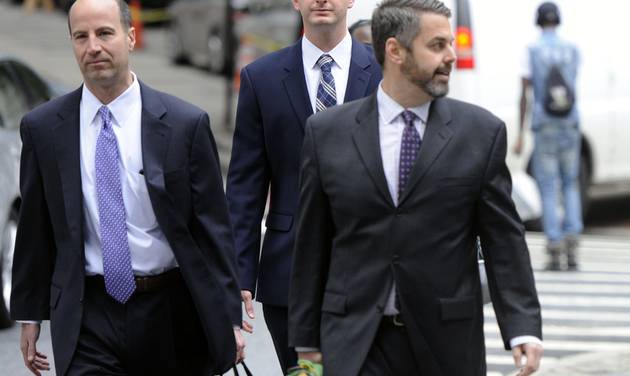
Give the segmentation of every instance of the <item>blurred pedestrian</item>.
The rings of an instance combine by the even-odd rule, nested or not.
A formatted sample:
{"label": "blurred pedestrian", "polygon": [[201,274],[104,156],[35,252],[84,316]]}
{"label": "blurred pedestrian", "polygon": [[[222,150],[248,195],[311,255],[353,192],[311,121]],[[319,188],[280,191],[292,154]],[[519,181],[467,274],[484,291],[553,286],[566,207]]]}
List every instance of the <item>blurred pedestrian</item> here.
{"label": "blurred pedestrian", "polygon": [[[546,267],[550,270],[561,270],[565,256],[568,270],[576,270],[578,266],[577,251],[579,236],[583,229],[581,199],[579,186],[580,154],[581,141],[578,112],[575,102],[576,78],[580,59],[578,50],[575,45],[560,38],[556,32],[561,20],[558,6],[550,1],[539,5],[536,15],[536,23],[542,30],[540,38],[527,48],[527,57],[522,78],[522,85],[520,105],[520,131],[514,150],[519,155],[522,151],[527,107],[532,107],[531,116],[531,128],[534,134],[534,146],[532,158],[533,173],[540,189],[543,207],[543,226],[547,241],[548,262]],[[528,106],[528,91],[533,91],[533,106]],[[561,198],[563,216],[558,215],[559,198]]]}
{"label": "blurred pedestrian", "polygon": [[[297,210],[299,159],[306,119],[312,114],[332,106],[363,97],[373,92],[382,78],[380,68],[369,49],[362,43],[352,39],[348,31],[346,15],[354,0],[293,0],[293,7],[301,13],[304,29],[304,37],[293,45],[265,56],[245,67],[241,72],[241,82],[231,160],[227,180],[227,196],[235,236],[238,270],[244,305],[249,318],[255,318],[251,300],[255,296],[263,305],[264,318],[271,335],[281,368],[285,371],[297,363],[295,349],[289,348],[287,336],[287,311],[288,287],[294,240],[295,216]],[[268,198],[269,202],[265,238],[261,248],[261,223]],[[251,331],[251,323],[245,322],[243,326]]]}
{"label": "blurred pedestrian", "polygon": [[523,227],[510,196],[510,177],[506,164],[506,129],[504,123],[484,109],[446,97],[455,58],[449,8],[437,0],[386,0],[379,5],[372,19],[374,52],[383,69],[383,81],[374,95],[316,114],[307,121],[302,158],[299,206],[289,302],[290,344],[301,347],[314,347],[319,351],[299,352],[299,358],[322,362],[325,376],[372,375],[440,375],[481,376],[486,374],[482,300],[477,262],[476,239],[480,236],[494,306],[505,348],[511,349],[522,376],[536,371],[542,354],[540,309]]}
{"label": "blurred pedestrian", "polygon": [[357,40],[365,44],[372,45],[371,25],[371,21],[367,19],[361,19],[352,24],[349,28],[350,35]]}
{"label": "blurred pedestrian", "polygon": [[29,13],[31,13],[41,6],[47,11],[51,11],[55,10],[55,5],[53,1],[54,0],[24,0],[23,4],[23,8]]}
{"label": "blurred pedestrian", "polygon": [[129,67],[129,55],[136,41],[127,4],[122,0],[77,0],[69,11],[68,22],[73,50],[84,80],[81,88],[32,110],[22,119],[21,195],[22,199],[13,266],[12,318],[22,322],[21,348],[26,366],[35,374],[50,368],[46,356],[36,350],[41,320],[49,320],[57,375],[205,375],[225,372],[243,356],[244,343],[240,332],[241,318],[240,295],[236,278],[232,236],[218,158],[207,114],[195,107],[141,83]]}

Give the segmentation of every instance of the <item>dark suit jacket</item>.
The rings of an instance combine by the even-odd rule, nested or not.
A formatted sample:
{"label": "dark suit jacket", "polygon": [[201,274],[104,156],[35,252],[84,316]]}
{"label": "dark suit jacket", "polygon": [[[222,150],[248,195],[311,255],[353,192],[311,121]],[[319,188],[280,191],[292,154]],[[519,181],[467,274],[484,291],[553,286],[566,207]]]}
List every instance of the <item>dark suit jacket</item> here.
{"label": "dark suit jacket", "polygon": [[[287,306],[288,284],[294,238],[294,218],[297,209],[299,161],[306,119],[312,112],[303,69],[301,40],[294,45],[263,57],[243,69],[241,73],[241,84],[231,160],[227,182],[227,198],[234,231],[239,279],[241,288],[252,291],[260,302],[278,306]],[[382,77],[380,68],[368,46],[353,40],[351,60],[345,102],[363,97],[375,91]],[[270,207],[266,222],[267,229],[261,255],[261,224],[270,188]]]}
{"label": "dark suit jacket", "polygon": [[[148,192],[158,223],[171,246],[198,311],[209,346],[208,371],[225,371],[235,359],[235,346],[232,325],[241,322],[240,295],[236,278],[232,236],[214,139],[210,132],[208,116],[205,112],[172,96],[156,91],[141,83],[142,107],[141,124],[142,156]],[[21,128],[23,146],[21,164],[21,186],[22,202],[13,267],[12,318],[20,320],[50,320],[57,375],[64,374],[74,352],[80,330],[84,289],[84,254],[83,211],[80,164],[79,107],[82,92],[80,88],[71,93],[38,107],[23,118]]]}
{"label": "dark suit jacket", "polygon": [[326,376],[357,375],[375,336],[394,279],[396,283],[402,313],[421,375],[485,376],[482,299],[474,244],[477,235],[481,236],[493,302],[506,348],[510,339],[519,335],[541,336],[540,309],[523,228],[510,197],[511,185],[510,176],[504,161],[506,153],[506,129],[501,121],[483,109],[451,99],[438,99],[433,102],[419,155],[398,206],[392,202],[383,170],[379,141],[376,95],[315,115],[307,122],[301,173],[300,202],[289,306],[289,336],[291,345],[322,348]]}

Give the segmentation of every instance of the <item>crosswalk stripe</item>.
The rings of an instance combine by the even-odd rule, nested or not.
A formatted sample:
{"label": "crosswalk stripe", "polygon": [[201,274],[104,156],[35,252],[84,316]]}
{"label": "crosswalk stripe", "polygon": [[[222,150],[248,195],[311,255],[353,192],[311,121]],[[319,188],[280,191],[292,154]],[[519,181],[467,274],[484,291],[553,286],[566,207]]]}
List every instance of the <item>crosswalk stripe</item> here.
{"label": "crosswalk stripe", "polygon": [[[630,343],[618,342],[590,341],[564,341],[548,339],[545,339],[543,345],[545,350],[577,351],[630,351]],[[502,340],[490,338],[485,341],[487,348],[502,349],[504,348]]]}
{"label": "crosswalk stripe", "polygon": [[[591,244],[606,244],[608,248],[616,245],[620,247],[625,247],[625,249],[628,249],[628,245],[629,243],[626,237],[618,236],[619,237],[605,235],[603,236],[594,235],[588,234],[590,235],[583,235],[580,240],[580,245],[583,246]],[[547,241],[545,235],[539,232],[527,232],[526,235],[527,242],[531,245],[536,244],[546,244]]]}
{"label": "crosswalk stripe", "polygon": [[[553,325],[544,325],[543,334],[547,339],[550,336],[577,337],[602,337],[625,338],[630,342],[630,327],[593,327],[575,326]],[[489,323],[484,325],[484,329],[485,333],[499,334],[500,332],[498,325]]]}
{"label": "crosswalk stripe", "polygon": [[[585,264],[582,259],[579,268],[581,268],[579,272],[572,274],[583,273],[604,273],[617,274],[624,275],[626,279],[630,279],[630,273],[628,273],[628,269],[630,265],[630,260],[627,262],[620,262],[612,264],[593,263]],[[539,263],[532,263],[532,266],[535,271],[544,271],[546,263],[541,262]]]}
{"label": "crosswalk stripe", "polygon": [[535,272],[536,281],[550,282],[554,281],[565,282],[573,282],[577,281],[582,282],[617,282],[630,283],[630,273],[585,273],[581,272],[567,273],[550,272],[542,271]]}
{"label": "crosswalk stripe", "polygon": [[[582,321],[605,322],[622,322],[630,325],[630,315],[626,312],[601,312],[581,311],[546,309],[543,305],[542,312],[543,322],[550,319],[554,319],[566,321]],[[495,317],[494,311],[487,305],[484,308],[484,314],[488,317]]]}
{"label": "crosswalk stripe", "polygon": [[630,308],[630,298],[614,297],[593,297],[575,296],[557,295],[543,294],[538,296],[542,306],[556,306],[591,307],[607,307]]}
{"label": "crosswalk stripe", "polygon": [[[577,251],[578,256],[591,258],[599,256],[603,256],[606,258],[611,258],[628,259],[628,248],[621,248],[611,249],[596,247],[580,247]],[[546,246],[538,247],[529,245],[528,249],[530,256],[538,257],[542,257],[547,255]]]}
{"label": "crosswalk stripe", "polygon": [[575,283],[560,283],[538,282],[535,284],[539,294],[553,293],[580,294],[589,294],[593,293],[600,294],[610,294],[623,295],[630,294],[630,282],[628,285],[612,284],[597,284]]}
{"label": "crosswalk stripe", "polygon": [[[494,355],[490,354],[486,356],[486,364],[503,365],[514,365],[514,361],[512,355]],[[541,360],[541,364],[545,364],[548,365],[553,363],[557,361],[558,359],[554,357],[550,357],[544,356]],[[487,373],[487,376],[491,374],[492,373]],[[499,372],[497,375],[501,375]]]}

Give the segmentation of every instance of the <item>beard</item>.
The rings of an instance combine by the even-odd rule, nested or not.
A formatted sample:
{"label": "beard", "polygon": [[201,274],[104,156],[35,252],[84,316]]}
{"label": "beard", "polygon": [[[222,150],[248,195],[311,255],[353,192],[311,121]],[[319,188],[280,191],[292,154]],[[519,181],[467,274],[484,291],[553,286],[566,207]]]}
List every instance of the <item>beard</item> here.
{"label": "beard", "polygon": [[433,98],[438,98],[446,96],[449,91],[449,86],[448,82],[439,82],[436,77],[439,72],[450,72],[452,67],[451,64],[446,65],[442,65],[433,71],[431,72],[421,71],[409,53],[406,57],[404,62],[401,67],[402,74],[411,82]]}

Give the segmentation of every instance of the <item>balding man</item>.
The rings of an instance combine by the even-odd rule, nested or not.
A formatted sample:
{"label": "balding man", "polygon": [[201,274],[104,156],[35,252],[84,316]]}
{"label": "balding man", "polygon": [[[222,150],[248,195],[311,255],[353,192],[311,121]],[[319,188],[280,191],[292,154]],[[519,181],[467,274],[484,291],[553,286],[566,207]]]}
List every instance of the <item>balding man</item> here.
{"label": "balding man", "polygon": [[129,54],[134,49],[135,37],[127,6],[123,0],[77,0],[69,12],[69,27],[73,50],[85,83],[77,90],[33,110],[22,119],[21,207],[14,261],[11,315],[22,323],[21,347],[26,366],[36,375],[50,367],[45,355],[36,350],[41,320],[50,320],[57,375],[204,375],[224,372],[241,357],[244,345],[239,329],[241,320],[240,291],[235,274],[233,243],[217,153],[206,112],[169,95],[156,91],[139,81],[129,66]]}

